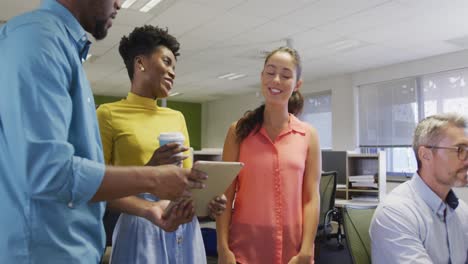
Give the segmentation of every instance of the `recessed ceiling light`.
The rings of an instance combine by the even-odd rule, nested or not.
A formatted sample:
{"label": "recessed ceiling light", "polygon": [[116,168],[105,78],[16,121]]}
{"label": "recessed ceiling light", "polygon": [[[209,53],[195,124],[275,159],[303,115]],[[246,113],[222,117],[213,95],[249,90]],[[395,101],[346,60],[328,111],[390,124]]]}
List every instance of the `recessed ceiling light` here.
{"label": "recessed ceiling light", "polygon": [[228,74],[221,75],[216,78],[221,79],[223,79],[234,80],[242,78],[247,76],[246,74],[232,73],[226,73]]}
{"label": "recessed ceiling light", "polygon": [[221,75],[216,78],[220,79],[223,79],[236,75],[236,73],[226,73],[228,74]]}
{"label": "recessed ceiling light", "polygon": [[140,10],[142,12],[147,12],[153,8],[159,3],[162,1],[160,0],[151,0],[143,6]]}
{"label": "recessed ceiling light", "polygon": [[230,80],[234,80],[246,77],[248,75],[244,74],[236,74],[238,75],[231,76],[226,79]]}
{"label": "recessed ceiling light", "polygon": [[341,51],[346,50],[360,46],[362,44],[361,42],[357,40],[348,39],[346,40],[342,40],[328,45],[328,48],[338,51]]}
{"label": "recessed ceiling light", "polygon": [[176,95],[180,95],[183,93],[177,92],[173,92],[175,93],[171,93],[170,92],[169,97],[178,96]]}
{"label": "recessed ceiling light", "polygon": [[124,8],[128,8],[136,2],[138,0],[126,0],[122,5],[121,7]]}

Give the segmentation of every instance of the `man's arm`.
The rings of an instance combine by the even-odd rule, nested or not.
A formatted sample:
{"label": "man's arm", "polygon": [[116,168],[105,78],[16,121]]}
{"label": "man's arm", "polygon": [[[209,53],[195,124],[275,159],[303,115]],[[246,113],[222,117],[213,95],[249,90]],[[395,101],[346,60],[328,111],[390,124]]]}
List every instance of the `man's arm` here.
{"label": "man's arm", "polygon": [[34,199],[52,200],[68,204],[80,204],[88,202],[94,194],[99,186],[104,175],[104,165],[77,155],[74,146],[69,143],[69,131],[72,121],[73,106],[71,85],[75,66],[71,56],[68,52],[67,40],[62,39],[52,30],[56,27],[49,24],[32,23],[23,25],[8,32],[8,36],[3,41],[3,48],[13,47],[23,52],[17,52],[13,54],[6,53],[2,60],[8,61],[10,69],[10,74],[6,75],[5,83],[18,95],[18,106],[21,110],[21,118],[16,121],[21,129],[14,131],[16,134],[11,143],[16,145],[15,156],[22,171],[18,173],[26,175],[29,186],[27,193]]}
{"label": "man's arm", "polygon": [[[7,80],[12,89],[17,89],[21,97],[19,103],[22,110],[22,118],[16,122],[21,122],[22,130],[18,132],[19,146],[17,158],[24,169],[31,187],[28,191],[33,198],[58,201],[63,203],[76,205],[88,202],[92,199],[96,201],[108,200],[144,192],[149,192],[165,199],[174,199],[185,193],[189,194],[188,189],[201,187],[200,180],[206,177],[198,172],[194,172],[174,166],[162,166],[157,168],[131,167],[127,168],[109,167],[92,160],[76,155],[74,146],[68,142],[73,109],[72,93],[70,85],[73,74],[73,63],[66,53],[66,43],[47,27],[28,25],[20,31],[11,32],[17,41],[7,44],[18,46],[23,52],[11,57],[2,58],[9,61],[12,69],[12,73]],[[36,45],[29,45],[33,39]],[[47,66],[47,71],[42,70]]]}
{"label": "man's arm", "polygon": [[369,230],[371,239],[372,257],[372,262],[377,264],[382,263],[408,264],[412,263],[428,264],[433,263],[427,252],[420,238],[420,230],[424,228],[418,225],[417,218],[414,213],[408,206],[400,205],[391,206],[384,206],[376,211]]}
{"label": "man's arm", "polygon": [[154,195],[162,199],[173,200],[183,196],[190,196],[190,190],[195,188],[199,189],[204,187],[203,181],[208,177],[202,172],[194,170],[181,168],[174,165],[162,165],[155,167],[125,167],[107,166],[104,177],[99,188],[92,199],[92,201],[106,201],[146,192]]}

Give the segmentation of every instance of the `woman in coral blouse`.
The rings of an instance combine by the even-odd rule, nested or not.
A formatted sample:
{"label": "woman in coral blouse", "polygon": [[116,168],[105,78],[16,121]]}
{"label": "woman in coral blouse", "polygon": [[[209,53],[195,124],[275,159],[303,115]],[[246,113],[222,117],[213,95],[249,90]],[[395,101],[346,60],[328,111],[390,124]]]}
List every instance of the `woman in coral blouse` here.
{"label": "woman in coral blouse", "polygon": [[293,116],[301,110],[291,107],[288,113],[288,103],[293,93],[295,99],[303,97],[296,95],[302,83],[300,57],[294,49],[282,47],[273,51],[267,56],[261,76],[261,89],[266,103],[254,110],[247,113],[229,128],[225,141],[222,160],[231,161],[242,161],[245,165],[237,179],[225,192],[228,208],[217,220],[219,263],[267,264],[278,263],[313,263],[314,241],[318,223],[319,211],[319,183],[321,168],[321,155],[317,130]]}

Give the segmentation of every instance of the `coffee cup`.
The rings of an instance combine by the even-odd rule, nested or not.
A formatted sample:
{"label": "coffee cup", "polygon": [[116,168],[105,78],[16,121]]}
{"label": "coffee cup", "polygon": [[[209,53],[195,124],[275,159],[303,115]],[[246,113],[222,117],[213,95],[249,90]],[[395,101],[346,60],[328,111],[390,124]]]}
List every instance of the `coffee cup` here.
{"label": "coffee cup", "polygon": [[[177,143],[182,146],[184,145],[185,139],[184,135],[182,133],[178,132],[167,132],[165,133],[160,133],[159,137],[158,138],[160,147],[169,143],[173,143],[173,142]],[[174,155],[181,156],[184,154],[181,152]],[[180,164],[176,164],[180,166],[182,165]]]}
{"label": "coffee cup", "polygon": [[181,145],[183,145],[185,141],[185,138],[183,134],[179,132],[167,132],[165,133],[160,133],[159,138],[158,136],[159,141],[159,145],[162,146],[166,144],[175,142]]}

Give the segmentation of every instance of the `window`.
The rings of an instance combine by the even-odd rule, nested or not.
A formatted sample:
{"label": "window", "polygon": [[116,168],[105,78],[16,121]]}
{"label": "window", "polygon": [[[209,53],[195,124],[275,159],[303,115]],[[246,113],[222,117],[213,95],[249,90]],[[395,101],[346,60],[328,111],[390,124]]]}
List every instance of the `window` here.
{"label": "window", "polygon": [[412,78],[390,82],[361,86],[359,89],[359,102],[358,106],[359,114],[359,141],[362,146],[370,146],[389,147],[399,145],[408,145],[411,141],[411,135],[414,130],[418,118],[416,103],[416,80]]}
{"label": "window", "polygon": [[422,99],[424,102],[424,117],[438,113],[455,112],[462,113],[466,115],[468,114],[468,88],[466,82],[468,79],[468,69],[464,69],[453,71],[428,75],[422,77]]}
{"label": "window", "polygon": [[304,95],[304,108],[302,114],[298,117],[303,121],[309,123],[317,129],[320,139],[320,144],[322,149],[332,149],[332,128],[331,91],[324,94],[320,94]]}
{"label": "window", "polygon": [[415,127],[422,118],[439,113],[455,112],[468,115],[468,88],[465,83],[468,79],[468,69],[462,69],[386,82],[360,86],[358,90],[359,96],[359,138],[360,146],[364,152],[372,152],[377,149],[386,150],[388,175],[402,175],[409,176],[418,169],[411,145]]}

